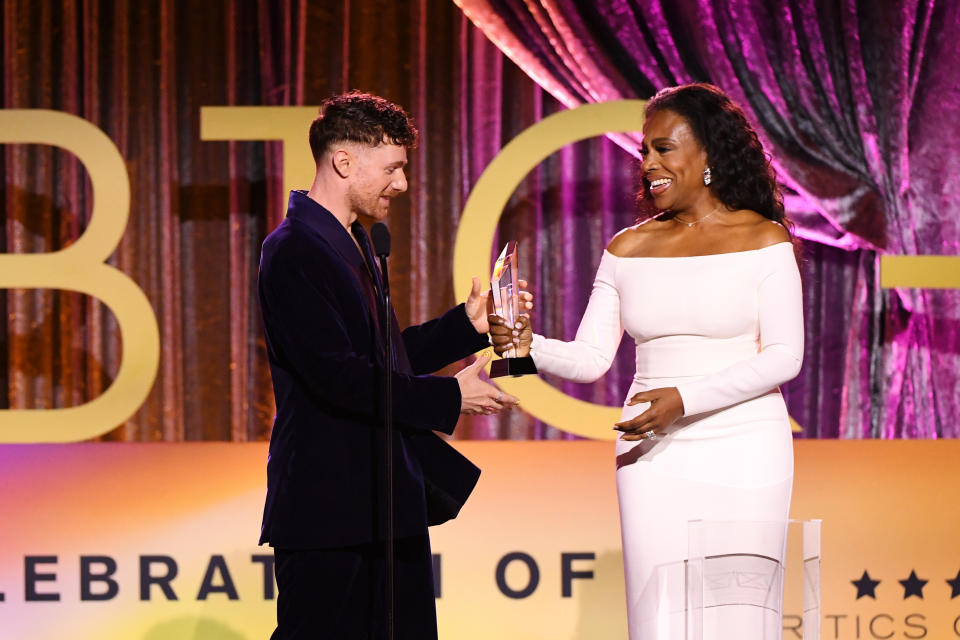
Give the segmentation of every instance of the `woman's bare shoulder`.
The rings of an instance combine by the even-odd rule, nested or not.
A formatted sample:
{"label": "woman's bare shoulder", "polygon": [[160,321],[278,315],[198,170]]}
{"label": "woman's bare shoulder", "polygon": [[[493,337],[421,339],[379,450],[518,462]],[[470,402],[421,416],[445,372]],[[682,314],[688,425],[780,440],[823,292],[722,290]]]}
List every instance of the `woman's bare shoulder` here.
{"label": "woman's bare shoulder", "polygon": [[626,257],[644,255],[647,245],[651,242],[651,238],[665,229],[665,222],[655,218],[650,218],[632,226],[623,229],[614,236],[607,247],[608,252],[619,257]]}
{"label": "woman's bare shoulder", "polygon": [[764,248],[775,244],[792,241],[790,233],[783,224],[765,217],[756,212],[746,210],[739,212],[742,216],[741,231],[748,245],[743,249],[751,250]]}

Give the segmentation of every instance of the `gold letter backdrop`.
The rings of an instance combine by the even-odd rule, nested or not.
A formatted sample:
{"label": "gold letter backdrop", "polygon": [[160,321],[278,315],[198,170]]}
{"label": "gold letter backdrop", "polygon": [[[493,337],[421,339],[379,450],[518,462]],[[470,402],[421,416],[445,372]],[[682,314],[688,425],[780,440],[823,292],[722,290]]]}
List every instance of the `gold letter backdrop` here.
{"label": "gold letter backdrop", "polygon": [[39,144],[59,146],[74,154],[89,173],[95,204],[87,228],[76,242],[56,252],[20,255],[14,254],[0,255],[0,288],[64,289],[88,294],[102,301],[111,309],[118,322],[123,352],[118,374],[104,393],[80,406],[51,409],[8,409],[0,411],[0,442],[62,442],[82,440],[102,435],[133,415],[146,399],[155,379],[159,357],[159,333],[155,316],[145,295],[129,276],[104,263],[119,243],[128,219],[130,199],[129,181],[123,160],[114,144],[105,134],[87,121],[65,113],[43,110],[0,110],[0,143]]}

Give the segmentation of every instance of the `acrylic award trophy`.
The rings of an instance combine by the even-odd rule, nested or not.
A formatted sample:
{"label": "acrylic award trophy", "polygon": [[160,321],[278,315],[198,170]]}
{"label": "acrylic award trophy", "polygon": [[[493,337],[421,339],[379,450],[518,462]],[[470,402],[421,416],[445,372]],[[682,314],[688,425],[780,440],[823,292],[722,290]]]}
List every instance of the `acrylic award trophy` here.
{"label": "acrylic award trophy", "polygon": [[[517,246],[515,241],[510,241],[505,246],[496,262],[491,280],[491,286],[494,312],[506,321],[508,326],[513,327],[521,316],[517,268]],[[502,358],[491,363],[490,377],[517,376],[538,373],[531,356],[518,357],[512,348],[504,353]]]}

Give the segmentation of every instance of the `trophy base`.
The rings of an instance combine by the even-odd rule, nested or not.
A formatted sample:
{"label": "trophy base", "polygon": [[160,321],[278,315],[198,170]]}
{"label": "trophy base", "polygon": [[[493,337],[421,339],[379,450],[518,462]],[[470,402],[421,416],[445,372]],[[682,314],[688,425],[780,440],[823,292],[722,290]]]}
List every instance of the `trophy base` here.
{"label": "trophy base", "polygon": [[502,358],[492,362],[489,377],[494,378],[508,376],[518,377],[525,375],[537,374],[538,372],[532,357],[528,356],[516,357]]}

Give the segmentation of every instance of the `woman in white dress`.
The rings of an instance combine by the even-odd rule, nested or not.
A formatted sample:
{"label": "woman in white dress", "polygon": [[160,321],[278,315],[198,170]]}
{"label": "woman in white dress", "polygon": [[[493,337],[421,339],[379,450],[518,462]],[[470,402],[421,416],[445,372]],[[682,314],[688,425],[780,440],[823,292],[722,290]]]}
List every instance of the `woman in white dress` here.
{"label": "woman in white dress", "polygon": [[[493,343],[518,342],[520,356],[529,348],[539,370],[584,383],[598,379],[610,368],[625,329],[636,342],[636,374],[625,401],[615,450],[630,640],[682,640],[685,636],[685,561],[688,556],[688,524],[690,520],[781,521],[788,517],[793,475],[793,451],[789,418],[778,386],[798,374],[804,349],[800,278],[782,202],[769,161],[741,109],[715,86],[699,84],[664,89],[648,103],[643,133],[641,207],[653,206],[660,214],[617,234],[603,254],[590,299],[574,341],[566,342],[531,334],[527,326],[517,335],[492,318]],[[779,638],[779,623],[755,631],[756,607],[723,607],[704,613],[704,638]],[[721,635],[710,629],[727,628]]]}

